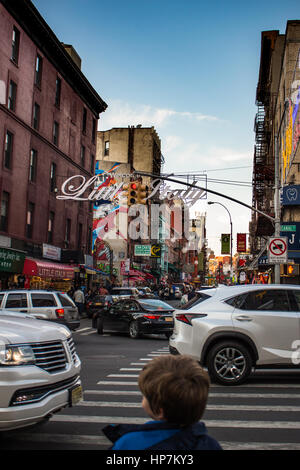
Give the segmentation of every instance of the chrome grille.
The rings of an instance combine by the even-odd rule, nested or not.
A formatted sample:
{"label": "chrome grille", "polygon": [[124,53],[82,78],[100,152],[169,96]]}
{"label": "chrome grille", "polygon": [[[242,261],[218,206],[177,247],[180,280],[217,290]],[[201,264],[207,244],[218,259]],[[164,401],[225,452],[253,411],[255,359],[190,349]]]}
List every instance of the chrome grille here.
{"label": "chrome grille", "polygon": [[73,363],[75,364],[77,360],[77,356],[75,346],[74,341],[71,335],[67,340],[69,349],[70,351]]}
{"label": "chrome grille", "polygon": [[59,371],[65,369],[67,361],[64,345],[61,341],[54,341],[52,342],[31,344],[36,360],[36,366],[40,367],[50,373],[54,373]]}

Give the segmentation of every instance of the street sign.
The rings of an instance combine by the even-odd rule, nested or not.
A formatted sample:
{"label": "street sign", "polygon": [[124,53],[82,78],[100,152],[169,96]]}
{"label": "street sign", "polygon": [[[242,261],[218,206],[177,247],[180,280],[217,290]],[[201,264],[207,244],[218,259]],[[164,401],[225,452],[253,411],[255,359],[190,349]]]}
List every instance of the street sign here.
{"label": "street sign", "polygon": [[135,245],[134,248],[134,255],[137,256],[146,256],[150,257],[151,255],[151,245]]}
{"label": "street sign", "polygon": [[268,246],[268,260],[270,264],[282,264],[287,263],[288,256],[287,243],[287,237],[269,237]]}

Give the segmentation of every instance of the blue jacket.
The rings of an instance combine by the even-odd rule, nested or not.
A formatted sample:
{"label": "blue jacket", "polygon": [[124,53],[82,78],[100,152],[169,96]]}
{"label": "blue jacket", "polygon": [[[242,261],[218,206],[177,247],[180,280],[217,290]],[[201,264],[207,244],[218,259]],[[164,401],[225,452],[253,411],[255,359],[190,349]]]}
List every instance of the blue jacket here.
{"label": "blue jacket", "polygon": [[168,423],[165,421],[150,421],[141,425],[134,425],[126,424],[105,426],[102,431],[114,444],[109,450],[142,450],[146,449],[161,450],[176,450],[180,451],[189,450],[222,450],[220,444],[214,439],[207,434],[205,425],[202,421],[189,426],[181,428],[177,425]]}

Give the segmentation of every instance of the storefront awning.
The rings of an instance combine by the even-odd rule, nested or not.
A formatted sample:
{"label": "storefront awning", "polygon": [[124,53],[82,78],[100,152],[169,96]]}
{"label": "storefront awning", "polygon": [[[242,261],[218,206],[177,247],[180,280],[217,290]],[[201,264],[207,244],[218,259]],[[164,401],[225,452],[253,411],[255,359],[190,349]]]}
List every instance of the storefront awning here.
{"label": "storefront awning", "polygon": [[64,264],[48,262],[42,260],[38,260],[26,258],[24,263],[23,274],[30,276],[37,276],[45,278],[58,279],[74,279],[74,267]]}

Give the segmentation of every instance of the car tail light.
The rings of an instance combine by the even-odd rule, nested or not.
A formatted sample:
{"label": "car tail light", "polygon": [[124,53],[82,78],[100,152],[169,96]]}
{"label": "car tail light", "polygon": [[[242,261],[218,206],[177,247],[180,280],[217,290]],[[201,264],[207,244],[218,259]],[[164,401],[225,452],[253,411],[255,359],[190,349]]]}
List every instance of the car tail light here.
{"label": "car tail light", "polygon": [[145,318],[148,319],[159,319],[160,317],[160,315],[148,314],[142,316]]}
{"label": "car tail light", "polygon": [[204,314],[176,314],[176,320],[177,320],[190,325],[192,326],[192,319],[197,318],[205,317],[208,315]]}
{"label": "car tail light", "polygon": [[55,311],[57,318],[64,318],[64,309],[62,308],[58,309],[55,310]]}

